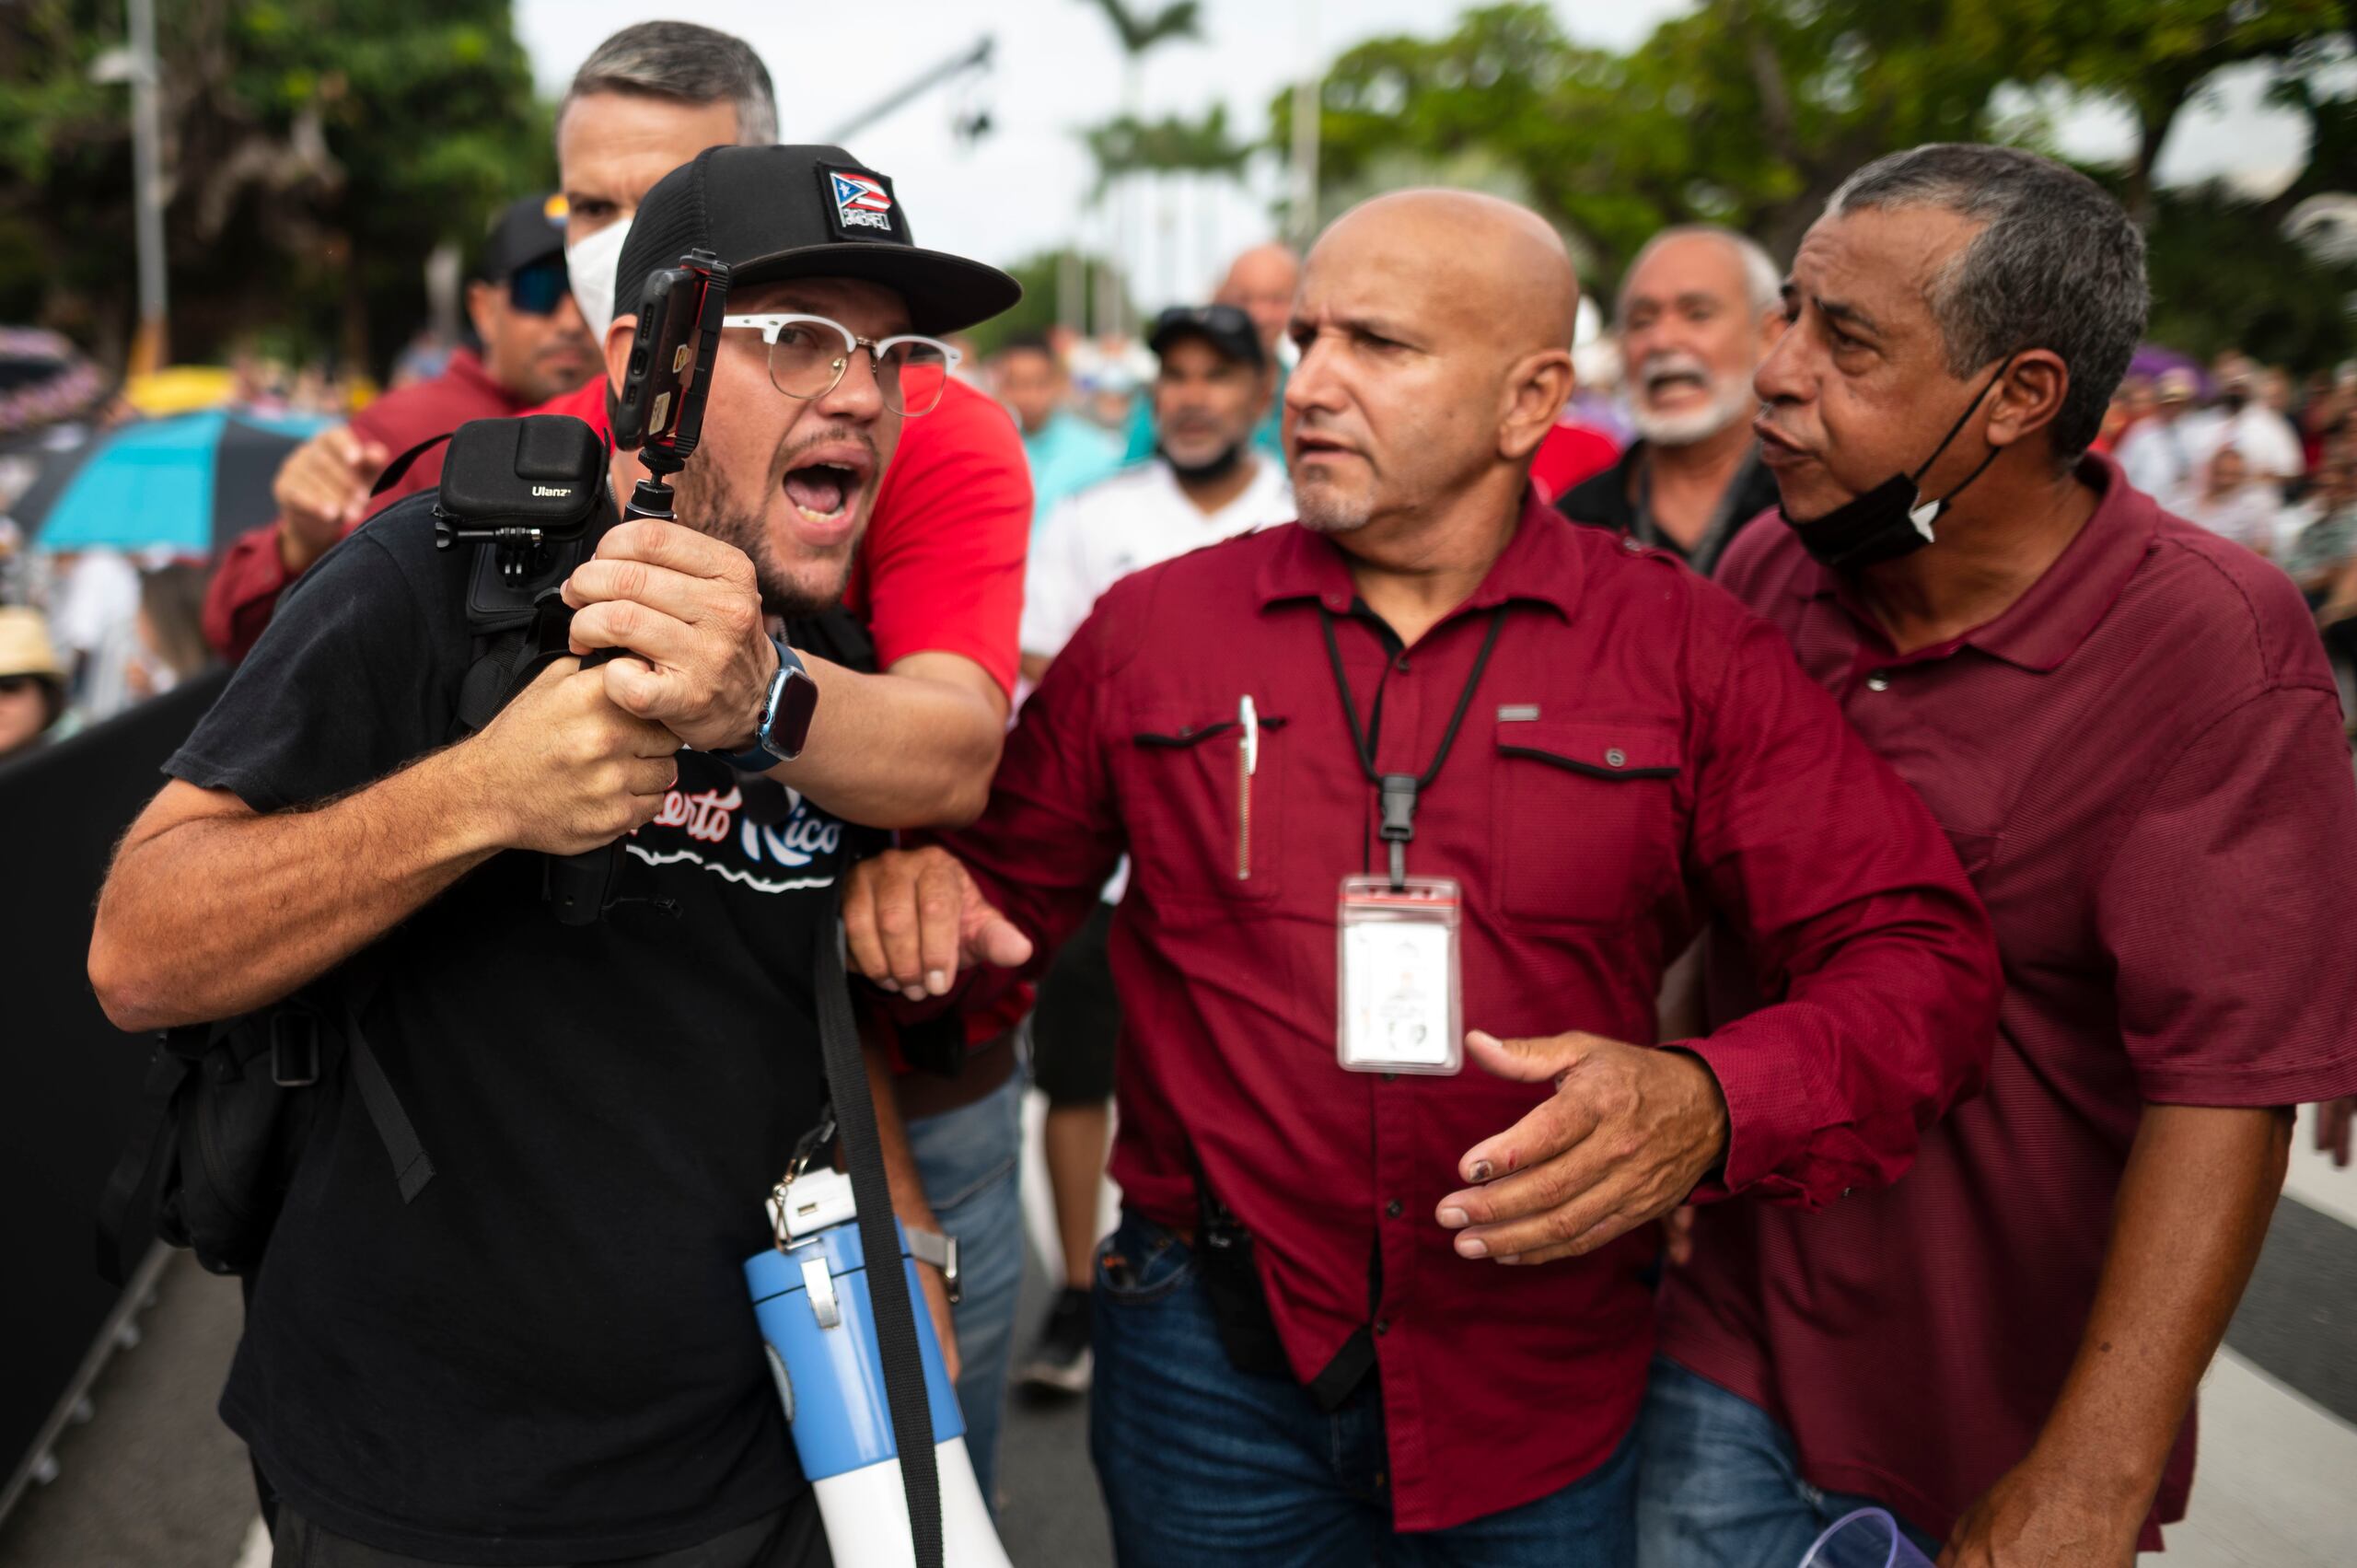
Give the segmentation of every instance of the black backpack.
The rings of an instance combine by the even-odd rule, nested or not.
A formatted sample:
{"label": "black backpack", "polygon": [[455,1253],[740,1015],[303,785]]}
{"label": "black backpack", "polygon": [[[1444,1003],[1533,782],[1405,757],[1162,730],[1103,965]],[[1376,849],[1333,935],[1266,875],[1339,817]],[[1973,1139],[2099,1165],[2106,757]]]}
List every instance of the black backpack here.
{"label": "black backpack", "polygon": [[98,1271],[113,1284],[126,1283],[151,1236],[193,1252],[201,1265],[215,1273],[246,1275],[257,1269],[297,1165],[322,1111],[319,1090],[341,1081],[361,1093],[404,1202],[412,1200],[435,1176],[433,1165],[361,1027],[381,960],[373,947],[290,998],[238,1018],[163,1031],[149,1067],[137,1121],[100,1197],[98,1224]]}
{"label": "black backpack", "polygon": [[[152,1235],[191,1251],[209,1272],[244,1276],[256,1270],[298,1163],[321,1114],[320,1089],[346,1081],[361,1094],[405,1203],[432,1179],[435,1167],[361,1027],[396,935],[389,934],[293,995],[239,1017],[163,1031],[151,1062],[134,1129],[101,1194],[98,1218],[98,1271],[112,1283],[125,1283]],[[613,516],[602,440],[584,422],[561,415],[474,422],[404,452],[377,482],[379,494],[396,482],[417,457],[446,438],[452,444],[433,504],[439,542],[471,541],[466,607],[473,650],[449,739],[477,731],[552,660],[565,654],[570,614],[555,591],[598,542],[591,518]]]}

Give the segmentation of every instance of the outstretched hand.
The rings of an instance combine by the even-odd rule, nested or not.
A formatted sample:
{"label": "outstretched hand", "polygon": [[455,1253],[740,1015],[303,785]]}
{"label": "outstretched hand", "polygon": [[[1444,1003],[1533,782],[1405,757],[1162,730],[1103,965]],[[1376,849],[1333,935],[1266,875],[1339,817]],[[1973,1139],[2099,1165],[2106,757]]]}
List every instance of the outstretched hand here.
{"label": "outstretched hand", "polygon": [[1032,942],[983,898],[962,865],[945,850],[929,846],[890,851],[856,864],[848,878],[842,905],[848,950],[854,967],[872,982],[898,991],[912,1001],[948,993],[961,966],[1013,968],[1031,958]]}

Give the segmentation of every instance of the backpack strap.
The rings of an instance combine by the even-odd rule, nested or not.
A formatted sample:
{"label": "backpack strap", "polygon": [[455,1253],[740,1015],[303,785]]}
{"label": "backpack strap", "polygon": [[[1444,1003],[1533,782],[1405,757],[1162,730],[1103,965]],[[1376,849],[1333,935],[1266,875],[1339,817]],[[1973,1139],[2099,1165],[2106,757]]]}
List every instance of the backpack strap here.
{"label": "backpack strap", "polygon": [[529,682],[549,661],[540,656],[534,627],[526,624],[478,638],[479,651],[462,680],[458,709],[451,724],[450,739],[461,738],[483,729],[515,693]]}
{"label": "backpack strap", "polygon": [[385,961],[379,942],[347,958],[341,980],[343,994],[348,1068],[368,1115],[389,1158],[403,1203],[412,1202],[436,1171],[377,1055],[367,1043],[362,1019],[381,984]]}
{"label": "backpack strap", "polygon": [[450,440],[456,431],[450,431],[426,438],[393,459],[375,482],[370,493],[372,499],[381,495],[399,483],[417,459],[432,449]]}
{"label": "backpack strap", "polygon": [[482,549],[471,574],[473,581],[466,604],[475,656],[464,676],[448,738],[455,741],[482,729],[498,712],[551,662],[568,654],[571,610],[562,599],[562,585],[578,558],[577,551],[563,552],[535,581],[529,600],[521,600],[493,584],[492,552]]}

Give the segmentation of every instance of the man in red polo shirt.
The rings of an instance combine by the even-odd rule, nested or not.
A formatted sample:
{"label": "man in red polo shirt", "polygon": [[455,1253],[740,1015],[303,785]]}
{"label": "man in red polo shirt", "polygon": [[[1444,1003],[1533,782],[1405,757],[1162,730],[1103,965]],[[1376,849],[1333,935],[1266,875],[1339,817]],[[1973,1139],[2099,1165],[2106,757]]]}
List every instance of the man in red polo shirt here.
{"label": "man in red polo shirt", "polygon": [[[281,516],[234,542],[209,585],[202,621],[206,639],[226,658],[240,660],[259,637],[281,590],[375,508],[368,501],[368,486],[386,463],[419,443],[472,419],[513,416],[598,379],[598,351],[570,293],[564,258],[563,206],[556,197],[521,199],[505,209],[486,242],[465,303],[481,349],[459,347],[441,375],[379,397],[345,424],[315,435],[285,460],[273,483]],[[439,450],[422,456],[412,471],[419,485],[439,479]]]}
{"label": "man in red polo shirt", "polygon": [[1919,790],[1955,843],[1994,922],[2008,984],[1988,1089],[1933,1129],[1907,1179],[1809,1216],[1735,1203],[1695,1215],[1691,1265],[1671,1271],[1645,1432],[1641,1526],[1645,1568],[1744,1568],[1795,1562],[1823,1525],[1863,1497],[1887,1506],[1947,1568],[2124,1568],[2185,1510],[2193,1460],[2192,1398],[2258,1253],[2285,1170],[2293,1106],[2357,1088],[2357,973],[2338,950],[2357,912],[2357,804],[2331,677],[2296,589],[2275,567],[2156,506],[2107,459],[2084,456],[2146,320],[2142,240],[2119,204],[2085,178],[2026,152],[1932,145],[1882,159],[1852,177],[1803,241],[1783,292],[1792,327],[1759,370],[1759,430],[1791,528],[1763,520],[1737,540],[1717,578],[1782,629],[1860,733]]}
{"label": "man in red polo shirt", "polygon": [[[1653,1343],[1654,1217],[1697,1190],[1817,1205],[1905,1168],[1921,1128],[1976,1083],[1991,1033],[1997,976],[1984,922],[1936,825],[1757,620],[1669,557],[1561,518],[1527,490],[1527,464],[1569,390],[1573,274],[1558,238],[1526,209],[1467,192],[1410,192],[1372,201],[1330,226],[1311,257],[1289,330],[1302,353],[1285,394],[1286,439],[1302,518],[1133,575],[1107,593],[1027,703],[981,821],[936,848],[884,856],[848,887],[845,923],[862,971],[918,996],[946,994],[961,958],[1038,962],[1082,923],[1124,850],[1134,870],[1109,941],[1123,1015],[1114,1171],[1128,1208],[1097,1261],[1092,1444],[1122,1562],[1525,1562],[1621,1568],[1632,1551],[1633,1426]],[[1565,1179],[1596,1212],[1577,1262],[1502,1269],[1453,1232],[1468,1147],[1539,1114],[1585,1119],[1590,1159],[1534,1170],[1509,1136],[1476,1177]],[[1780,1005],[1706,1039],[1654,1049],[1661,973],[1713,908],[1750,934]],[[1458,1020],[1492,1037],[1565,1037],[1579,1057],[1558,1089],[1458,1066]],[[1485,1063],[1515,1063],[1480,1035]]]}

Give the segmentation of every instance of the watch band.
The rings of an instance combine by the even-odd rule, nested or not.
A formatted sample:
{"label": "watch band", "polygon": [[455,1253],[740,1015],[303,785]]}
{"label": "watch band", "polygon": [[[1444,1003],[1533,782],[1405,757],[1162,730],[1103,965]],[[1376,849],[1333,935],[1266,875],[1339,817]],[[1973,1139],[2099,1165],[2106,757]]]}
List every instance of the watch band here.
{"label": "watch band", "polygon": [[781,704],[789,686],[796,680],[807,681],[810,679],[798,656],[780,638],[773,635],[770,638],[778,656],[778,666],[765,691],[755,726],[753,744],[744,751],[714,753],[731,766],[745,772],[764,772],[798,754],[802,736],[796,734],[791,745],[781,750],[775,730],[781,715]]}
{"label": "watch band", "polygon": [[942,1273],[950,1305],[958,1305],[962,1298],[958,1240],[954,1237],[905,1225],[903,1229],[912,1256],[918,1260],[937,1267]]}

